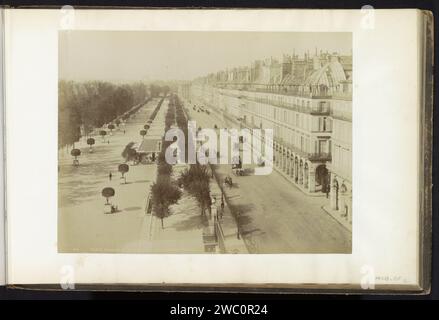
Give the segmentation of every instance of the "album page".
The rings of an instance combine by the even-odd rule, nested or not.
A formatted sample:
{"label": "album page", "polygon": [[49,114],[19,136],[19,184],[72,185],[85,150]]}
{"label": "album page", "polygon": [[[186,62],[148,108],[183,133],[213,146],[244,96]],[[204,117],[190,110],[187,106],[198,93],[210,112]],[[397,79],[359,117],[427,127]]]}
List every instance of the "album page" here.
{"label": "album page", "polygon": [[420,30],[422,11],[409,10],[82,10],[67,6],[59,10],[5,9],[5,39],[7,219],[8,284],[51,284],[69,289],[82,284],[101,284],[166,286],[391,289],[418,290],[420,278],[419,145],[422,57]]}

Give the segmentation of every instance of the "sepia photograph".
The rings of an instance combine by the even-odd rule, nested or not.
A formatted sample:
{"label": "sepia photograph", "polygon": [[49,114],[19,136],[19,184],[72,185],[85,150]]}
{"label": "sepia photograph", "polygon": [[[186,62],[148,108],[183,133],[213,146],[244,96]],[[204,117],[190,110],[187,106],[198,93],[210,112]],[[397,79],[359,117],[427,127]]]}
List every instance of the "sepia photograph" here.
{"label": "sepia photograph", "polygon": [[76,8],[70,5],[57,9],[5,9],[4,65],[6,209],[5,226],[5,281],[9,286],[41,289],[169,292],[292,293],[399,293],[428,294],[431,282],[431,185],[433,85],[433,18],[426,10],[408,9],[401,10],[227,9]]}
{"label": "sepia photograph", "polygon": [[231,31],[113,31],[68,30],[58,32],[58,253],[246,254],[352,254],[352,222],[355,217],[352,207],[352,124],[353,64],[351,32],[253,32]]}

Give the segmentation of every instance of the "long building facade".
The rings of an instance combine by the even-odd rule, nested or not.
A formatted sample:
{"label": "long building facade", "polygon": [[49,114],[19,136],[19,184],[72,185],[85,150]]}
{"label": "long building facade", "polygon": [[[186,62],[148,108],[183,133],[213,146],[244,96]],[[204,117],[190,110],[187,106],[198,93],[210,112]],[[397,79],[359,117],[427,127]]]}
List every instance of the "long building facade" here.
{"label": "long building facade", "polygon": [[255,61],[251,66],[231,69],[212,74],[180,86],[180,94],[185,98],[207,106],[238,122],[242,127],[263,129],[270,128],[274,130],[274,162],[275,168],[306,194],[310,196],[328,196],[328,209],[350,226],[352,222],[352,57],[325,52],[316,53],[312,56],[308,53],[301,57],[294,55],[285,55],[281,61],[272,58],[261,61]]}

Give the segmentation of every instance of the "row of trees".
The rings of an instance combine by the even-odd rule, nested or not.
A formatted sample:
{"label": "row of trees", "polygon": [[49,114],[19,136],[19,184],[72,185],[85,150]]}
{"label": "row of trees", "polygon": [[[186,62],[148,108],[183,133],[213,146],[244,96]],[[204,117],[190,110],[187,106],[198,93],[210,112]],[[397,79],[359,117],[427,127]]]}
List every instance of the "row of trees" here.
{"label": "row of trees", "polygon": [[[125,161],[126,162],[133,161],[133,165],[138,159],[138,155],[135,149],[135,143],[130,141],[125,147],[121,154]],[[129,164],[123,163],[118,165],[118,170],[121,174],[121,178],[124,179],[124,183],[127,184],[126,175],[129,171]],[[102,190],[102,196],[106,198],[106,205],[109,205],[109,199],[115,195],[115,191],[112,187],[107,187]],[[164,100],[164,96],[158,104],[151,115],[150,114],[149,120],[153,121]],[[124,119],[137,111],[139,108],[136,106],[131,109],[123,114],[120,118]],[[90,145],[90,150],[95,142],[93,138],[89,138],[86,143]],[[119,119],[116,119],[115,123],[117,127],[121,123]],[[108,127],[110,130],[115,129],[114,124],[111,129],[110,124]],[[73,156],[73,150],[72,153]]]}
{"label": "row of trees", "polygon": [[[190,165],[190,167],[184,170],[180,176],[178,182],[190,195],[196,199],[201,210],[201,214],[205,216],[206,209],[210,207],[211,203],[210,188],[210,171],[206,165],[197,164],[199,163]],[[179,128],[184,132],[185,140],[185,150],[188,151],[188,139],[193,138],[188,136],[188,119],[182,103],[177,95],[173,95],[171,101],[176,107],[176,121]]]}
{"label": "row of trees", "polygon": [[59,127],[58,148],[68,145],[72,145],[79,140],[82,134],[87,135],[95,128],[99,128],[103,125],[112,121],[120,121],[120,118],[126,118],[130,116],[130,113],[137,111],[133,106],[141,107],[149,97],[153,97],[169,90],[166,86],[148,85],[140,83],[116,85],[108,82],[100,81],[93,81],[81,83],[70,81],[61,80],[58,84],[59,112]]}
{"label": "row of trees", "polygon": [[[140,160],[137,152],[135,148],[135,143],[133,142],[129,142],[125,147],[121,154],[121,155],[125,160],[125,162],[133,161],[133,165],[135,162]],[[162,98],[157,105],[151,114],[148,119],[148,122],[151,123],[155,118],[162,104],[163,104],[164,98]],[[144,126],[145,130],[141,130],[140,134],[143,136],[146,135],[147,131],[148,130],[150,125],[149,124],[145,124]]]}
{"label": "row of trees", "polygon": [[[165,155],[166,148],[173,142],[163,140],[163,147],[158,159],[158,173],[156,182],[152,186],[152,197],[154,214],[161,219],[163,229],[163,219],[169,215],[169,207],[177,202],[181,197],[182,193],[179,187],[183,187],[198,203],[201,210],[201,214],[205,215],[206,210],[211,205],[210,188],[210,175],[207,166],[198,164],[194,164],[184,170],[176,182],[171,179],[172,171],[172,166],[166,162]],[[165,126],[166,132],[175,123],[185,132],[186,144],[188,139],[187,130],[187,118],[181,103],[176,95],[171,95],[168,110],[165,119]]]}
{"label": "row of trees", "polygon": [[[154,214],[161,219],[162,228],[164,228],[164,218],[169,215],[169,207],[174,204],[176,204],[181,197],[182,193],[177,184],[171,179],[172,171],[172,166],[166,162],[165,154],[166,150],[172,142],[170,141],[166,141],[163,137],[162,144],[162,149],[158,157],[158,168],[156,181],[151,188]],[[169,103],[167,113],[165,117],[165,131],[168,131],[175,122],[175,105]]]}
{"label": "row of trees", "polygon": [[167,85],[162,85],[164,86],[153,84],[152,84],[149,86],[151,97],[159,97],[160,95],[165,96],[170,92],[170,87]]}

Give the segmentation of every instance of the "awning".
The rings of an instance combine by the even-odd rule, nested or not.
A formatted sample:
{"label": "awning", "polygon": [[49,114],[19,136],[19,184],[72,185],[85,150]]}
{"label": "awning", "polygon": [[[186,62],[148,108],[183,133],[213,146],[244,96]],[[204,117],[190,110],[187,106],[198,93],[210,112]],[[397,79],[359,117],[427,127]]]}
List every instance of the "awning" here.
{"label": "awning", "polygon": [[141,142],[136,151],[139,153],[148,153],[159,152],[161,151],[162,139],[160,136],[156,136],[152,137],[147,137]]}

